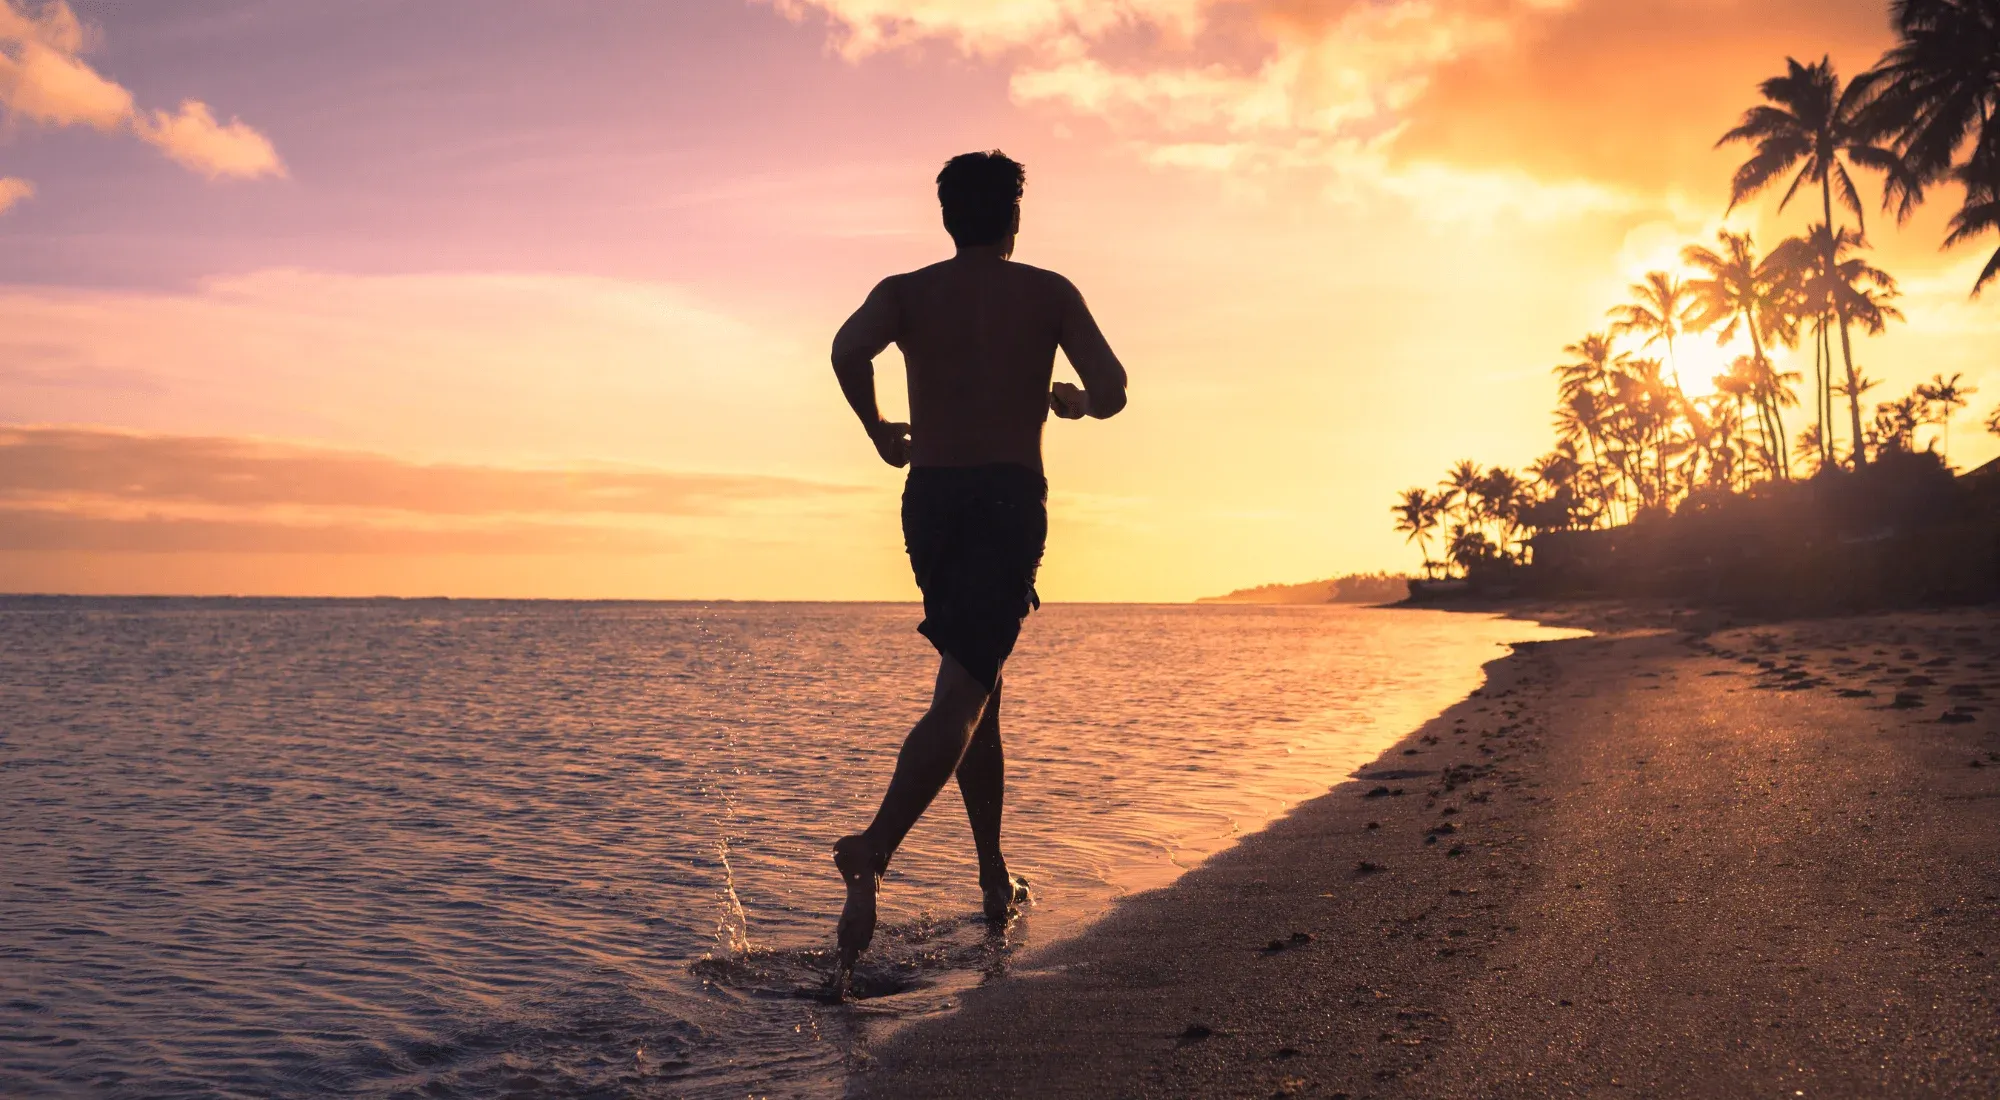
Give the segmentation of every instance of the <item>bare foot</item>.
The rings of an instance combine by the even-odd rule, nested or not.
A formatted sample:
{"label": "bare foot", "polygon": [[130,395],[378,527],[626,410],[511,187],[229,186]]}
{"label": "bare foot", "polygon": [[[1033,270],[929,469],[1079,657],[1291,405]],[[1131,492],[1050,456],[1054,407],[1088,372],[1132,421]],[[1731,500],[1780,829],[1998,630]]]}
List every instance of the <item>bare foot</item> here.
{"label": "bare foot", "polygon": [[871,847],[860,833],[841,838],[834,846],[833,859],[846,885],[847,897],[837,928],[839,975],[850,974],[859,954],[866,950],[872,940],[877,918],[877,899],[881,876],[880,865]]}
{"label": "bare foot", "polygon": [[1027,880],[1018,876],[1006,875],[983,887],[983,908],[986,919],[991,922],[1002,923],[1018,913],[1019,907],[1030,900],[1030,892]]}

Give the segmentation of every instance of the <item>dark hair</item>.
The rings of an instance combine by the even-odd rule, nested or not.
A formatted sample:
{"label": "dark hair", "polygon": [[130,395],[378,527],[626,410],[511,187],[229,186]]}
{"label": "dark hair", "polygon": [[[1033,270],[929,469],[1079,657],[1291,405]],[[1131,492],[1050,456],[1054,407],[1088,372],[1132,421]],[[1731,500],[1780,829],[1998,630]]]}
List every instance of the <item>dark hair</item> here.
{"label": "dark hair", "polygon": [[961,154],[948,161],[936,179],[945,228],[959,247],[969,247],[1001,243],[1014,228],[1025,183],[1024,167],[998,150]]}

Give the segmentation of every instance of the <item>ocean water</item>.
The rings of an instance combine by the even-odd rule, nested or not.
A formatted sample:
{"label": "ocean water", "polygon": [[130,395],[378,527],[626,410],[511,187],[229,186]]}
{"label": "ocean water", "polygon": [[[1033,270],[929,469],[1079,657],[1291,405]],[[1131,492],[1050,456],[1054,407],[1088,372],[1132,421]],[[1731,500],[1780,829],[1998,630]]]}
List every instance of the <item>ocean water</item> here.
{"label": "ocean water", "polygon": [[1333,607],[1049,606],[1031,620],[1007,675],[1008,853],[1037,903],[1004,932],[982,923],[963,807],[948,787],[899,856],[885,887],[883,925],[844,1005],[823,996],[841,890],[827,855],[831,840],[866,823],[936,668],[911,605],[730,605],[512,602],[0,599],[0,1096],[714,1097],[839,1095],[850,1067],[898,1023],[936,1011],[1137,891],[1154,887],[1344,776],[1472,688],[1506,643],[1559,633],[1483,616]]}

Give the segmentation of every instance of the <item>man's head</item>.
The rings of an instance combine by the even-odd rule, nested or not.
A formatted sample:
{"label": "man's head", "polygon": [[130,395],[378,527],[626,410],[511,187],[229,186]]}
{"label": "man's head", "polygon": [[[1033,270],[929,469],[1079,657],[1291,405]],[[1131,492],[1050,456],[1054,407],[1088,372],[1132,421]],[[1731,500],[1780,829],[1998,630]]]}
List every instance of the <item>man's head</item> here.
{"label": "man's head", "polygon": [[962,154],[949,160],[936,179],[945,228],[960,248],[1006,244],[1018,229],[1020,201],[1024,190],[1024,167],[998,150]]}

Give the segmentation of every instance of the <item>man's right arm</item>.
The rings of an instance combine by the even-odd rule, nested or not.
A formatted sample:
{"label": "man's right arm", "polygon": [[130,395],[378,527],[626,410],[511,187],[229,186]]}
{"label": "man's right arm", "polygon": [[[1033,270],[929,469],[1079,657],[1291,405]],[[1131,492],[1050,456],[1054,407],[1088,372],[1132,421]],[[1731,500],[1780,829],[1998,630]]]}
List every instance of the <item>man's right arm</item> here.
{"label": "man's right arm", "polygon": [[1059,344],[1083,383],[1083,389],[1088,398],[1086,414],[1099,419],[1111,417],[1124,408],[1127,402],[1127,373],[1108,344],[1077,287],[1058,276],[1062,299]]}
{"label": "man's right arm", "polygon": [[899,468],[909,462],[910,434],[909,424],[887,422],[881,417],[876,396],[873,360],[896,338],[899,315],[892,278],[881,281],[836,334],[832,348],[832,365],[844,395],[884,461]]}

